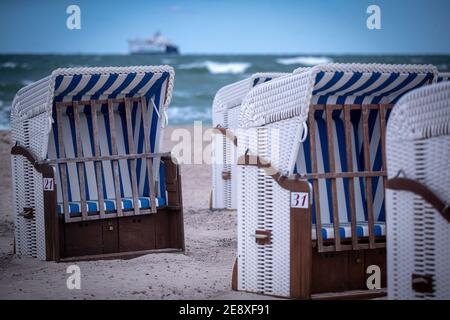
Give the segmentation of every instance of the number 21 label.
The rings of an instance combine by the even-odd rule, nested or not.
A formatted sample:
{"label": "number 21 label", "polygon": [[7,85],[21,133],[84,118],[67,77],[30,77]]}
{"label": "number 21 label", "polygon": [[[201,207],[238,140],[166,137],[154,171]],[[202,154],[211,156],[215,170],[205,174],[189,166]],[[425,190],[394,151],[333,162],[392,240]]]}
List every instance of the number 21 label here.
{"label": "number 21 label", "polygon": [[291,192],[291,207],[294,208],[300,208],[305,209],[309,207],[309,204],[308,193],[300,192]]}
{"label": "number 21 label", "polygon": [[53,191],[54,189],[54,182],[53,178],[44,178],[43,181],[43,187],[44,191]]}

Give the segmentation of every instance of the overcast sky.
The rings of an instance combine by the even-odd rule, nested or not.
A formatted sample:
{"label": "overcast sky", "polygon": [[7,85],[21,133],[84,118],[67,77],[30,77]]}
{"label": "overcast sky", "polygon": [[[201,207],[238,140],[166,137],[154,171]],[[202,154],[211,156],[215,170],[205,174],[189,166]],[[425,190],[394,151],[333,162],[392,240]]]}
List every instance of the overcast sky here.
{"label": "overcast sky", "polygon": [[[450,1],[446,0],[299,0],[184,0],[125,1],[87,0],[83,1],[49,0],[30,1],[22,0],[0,0],[0,53],[126,53],[128,49],[127,38],[149,36],[158,30],[178,45],[183,53],[233,53],[237,54],[254,53],[262,54],[275,53],[324,53],[328,54],[353,53],[450,53]],[[66,25],[66,9],[71,3],[81,7],[81,30],[67,30]],[[371,3],[381,7],[382,30],[370,30],[366,28],[367,8]]]}

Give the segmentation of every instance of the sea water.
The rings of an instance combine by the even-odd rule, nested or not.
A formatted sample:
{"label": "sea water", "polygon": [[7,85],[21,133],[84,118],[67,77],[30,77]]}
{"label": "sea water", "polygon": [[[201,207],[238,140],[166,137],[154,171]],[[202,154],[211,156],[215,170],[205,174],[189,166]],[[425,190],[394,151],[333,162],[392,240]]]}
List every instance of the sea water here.
{"label": "sea water", "polygon": [[348,63],[366,63],[435,64],[441,72],[450,72],[450,55],[405,56],[399,55],[264,55],[197,55],[161,56],[105,55],[0,55],[0,129],[9,129],[10,109],[15,93],[21,88],[48,75],[55,69],[61,67],[154,65],[167,64],[173,66],[176,72],[175,83],[172,101],[169,110],[169,120],[171,125],[192,124],[194,120],[202,121],[206,125],[211,123],[211,107],[215,93],[223,86],[245,78],[256,72],[290,72],[301,66],[311,66],[321,63],[337,62]]}

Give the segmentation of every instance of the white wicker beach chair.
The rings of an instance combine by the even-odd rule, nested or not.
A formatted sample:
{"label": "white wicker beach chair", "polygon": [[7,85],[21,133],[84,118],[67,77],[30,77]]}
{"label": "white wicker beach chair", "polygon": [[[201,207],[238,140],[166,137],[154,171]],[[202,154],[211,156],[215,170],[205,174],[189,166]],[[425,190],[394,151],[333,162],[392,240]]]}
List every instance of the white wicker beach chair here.
{"label": "white wicker beach chair", "polygon": [[450,183],[450,82],[444,82],[416,90],[403,97],[394,108],[387,129],[387,155],[388,181],[386,194],[387,206],[388,240],[387,246],[388,260],[388,298],[393,299],[450,299]]}
{"label": "white wicker beach chair", "polygon": [[437,81],[438,82],[450,81],[450,72],[441,72],[443,73],[439,73]]}
{"label": "white wicker beach chair", "polygon": [[226,86],[220,89],[215,96],[213,104],[213,127],[218,129],[216,133],[213,137],[213,165],[211,203],[211,209],[236,209],[236,192],[237,188],[236,183],[236,153],[234,137],[234,129],[236,129],[238,124],[239,108],[243,99],[250,89],[284,74],[281,73],[258,73],[249,78],[237,82]]}
{"label": "white wicker beach chair", "polygon": [[51,75],[20,90],[14,99],[11,116],[12,140],[14,145],[12,152],[13,187],[15,218],[15,235],[16,253],[49,260],[84,256],[121,255],[168,248],[183,250],[181,194],[177,169],[170,159],[170,155],[160,153],[160,142],[162,131],[167,119],[166,110],[170,102],[175,71],[169,66],[152,67],[86,68],[57,69]]}
{"label": "white wicker beach chair", "polygon": [[327,292],[342,292],[355,289],[366,289],[366,270],[369,265],[378,265],[381,270],[381,286],[385,285],[385,241],[384,178],[386,174],[384,163],[384,130],[393,104],[406,92],[436,81],[437,71],[433,66],[358,64],[327,64],[295,72],[252,89],[242,103],[238,135],[238,186],[238,258],[234,269],[233,286],[239,290],[289,297],[311,298],[312,294]]}

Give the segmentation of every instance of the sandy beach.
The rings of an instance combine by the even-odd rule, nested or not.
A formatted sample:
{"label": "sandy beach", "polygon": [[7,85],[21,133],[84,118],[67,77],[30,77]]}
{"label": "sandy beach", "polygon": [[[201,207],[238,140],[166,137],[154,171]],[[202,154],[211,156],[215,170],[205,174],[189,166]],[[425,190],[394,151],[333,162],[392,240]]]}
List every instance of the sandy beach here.
{"label": "sandy beach", "polygon": [[[8,132],[0,132],[0,172],[3,182],[0,186],[0,200],[2,205],[0,209],[0,299],[255,299],[263,299],[268,297],[231,291],[231,273],[236,251],[236,211],[212,211],[208,210],[211,180],[211,167],[207,165],[182,165],[182,171],[186,250],[186,254],[151,254],[128,260],[117,260],[82,262],[77,263],[81,270],[81,290],[68,290],[66,284],[68,263],[45,262],[30,258],[20,257],[13,255],[13,220],[11,192],[10,145],[10,136]],[[169,151],[174,144],[170,138],[174,127],[170,127],[165,130],[164,149]],[[191,127],[183,127],[191,131]]]}

